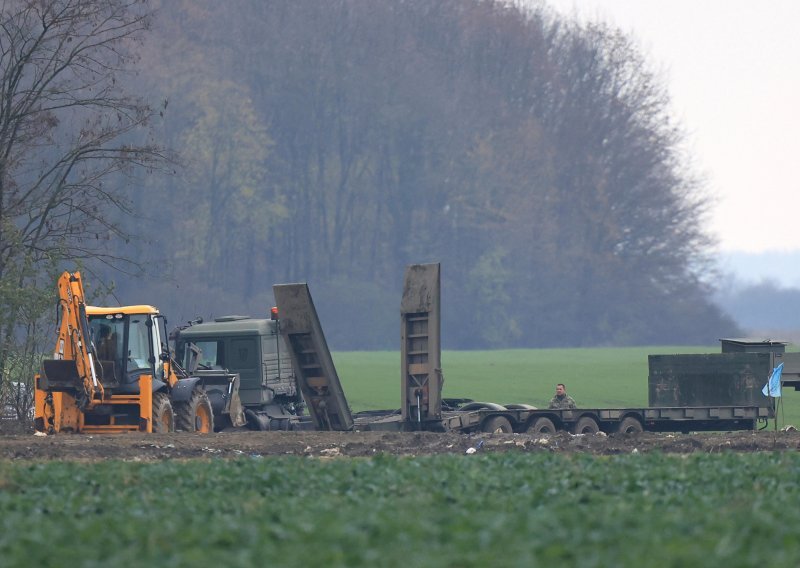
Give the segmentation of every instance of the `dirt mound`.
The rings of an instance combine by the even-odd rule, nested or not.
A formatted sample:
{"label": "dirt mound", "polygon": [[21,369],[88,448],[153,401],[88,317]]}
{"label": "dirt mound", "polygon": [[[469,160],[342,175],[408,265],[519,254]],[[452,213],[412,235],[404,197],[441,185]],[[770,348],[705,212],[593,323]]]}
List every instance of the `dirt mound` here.
{"label": "dirt mound", "polygon": [[573,435],[564,432],[549,436],[533,436],[525,434],[473,434],[414,432],[406,433],[384,432],[259,432],[237,431],[205,435],[185,433],[163,434],[73,435],[35,436],[31,433],[0,434],[0,459],[53,460],[101,460],[105,459],[142,460],[184,459],[219,457],[297,455],[329,458],[342,456],[355,457],[383,454],[415,456],[451,453],[460,454],[513,451],[531,452],[587,453],[599,455],[660,451],[664,453],[785,451],[800,449],[800,432],[747,432],[716,434],[655,434]]}

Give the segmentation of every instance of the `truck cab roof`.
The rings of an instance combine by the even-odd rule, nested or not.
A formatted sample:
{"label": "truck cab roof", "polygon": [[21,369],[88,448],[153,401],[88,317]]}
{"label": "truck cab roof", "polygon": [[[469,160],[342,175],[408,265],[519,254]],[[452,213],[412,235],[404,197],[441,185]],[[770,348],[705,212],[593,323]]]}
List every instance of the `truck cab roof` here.
{"label": "truck cab roof", "polygon": [[239,335],[243,334],[254,335],[271,335],[275,333],[275,324],[272,320],[251,318],[246,316],[223,316],[212,321],[193,325],[180,331],[181,337],[190,338],[194,336],[225,335]]}

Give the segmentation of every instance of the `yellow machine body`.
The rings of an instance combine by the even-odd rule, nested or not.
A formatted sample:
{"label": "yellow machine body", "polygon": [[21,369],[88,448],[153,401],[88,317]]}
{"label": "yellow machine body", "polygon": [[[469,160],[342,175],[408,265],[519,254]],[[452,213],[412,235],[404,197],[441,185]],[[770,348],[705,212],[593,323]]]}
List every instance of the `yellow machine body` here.
{"label": "yellow machine body", "polygon": [[[89,433],[140,432],[169,432],[175,428],[175,412],[190,413],[184,420],[187,430],[213,432],[213,411],[206,393],[197,378],[191,378],[172,360],[167,343],[166,322],[155,306],[137,305],[114,307],[86,306],[80,272],[66,272],[58,279],[59,326],[53,358],[44,360],[41,373],[35,376],[35,426],[38,431],[49,433],[66,432]],[[230,380],[232,396],[238,402],[238,378]]]}

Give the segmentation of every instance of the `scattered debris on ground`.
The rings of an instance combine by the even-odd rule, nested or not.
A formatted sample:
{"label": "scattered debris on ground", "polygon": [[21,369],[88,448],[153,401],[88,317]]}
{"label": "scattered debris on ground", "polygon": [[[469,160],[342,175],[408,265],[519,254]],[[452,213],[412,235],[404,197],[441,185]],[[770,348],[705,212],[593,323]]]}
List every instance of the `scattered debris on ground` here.
{"label": "scattered debris on ground", "polygon": [[387,454],[409,456],[444,454],[472,455],[495,452],[546,452],[609,455],[658,451],[673,454],[730,452],[793,451],[800,449],[800,431],[777,431],[687,434],[662,433],[574,435],[564,432],[553,435],[503,434],[473,434],[418,432],[269,432],[234,431],[203,435],[188,433],[160,434],[125,434],[100,436],[65,434],[37,437],[29,429],[4,427],[0,431],[0,459],[51,460],[92,460],[115,459],[141,461],[170,459],[255,457],[286,455],[312,456],[321,458],[360,457]]}

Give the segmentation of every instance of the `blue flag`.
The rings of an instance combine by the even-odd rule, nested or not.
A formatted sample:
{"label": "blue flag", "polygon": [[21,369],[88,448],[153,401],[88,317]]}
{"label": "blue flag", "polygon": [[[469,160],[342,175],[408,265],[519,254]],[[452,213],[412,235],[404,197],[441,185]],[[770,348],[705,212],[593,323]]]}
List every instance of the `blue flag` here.
{"label": "blue flag", "polygon": [[762,392],[765,396],[777,397],[781,397],[781,377],[784,363],[780,363],[773,371],[769,379],[767,384],[763,387]]}

